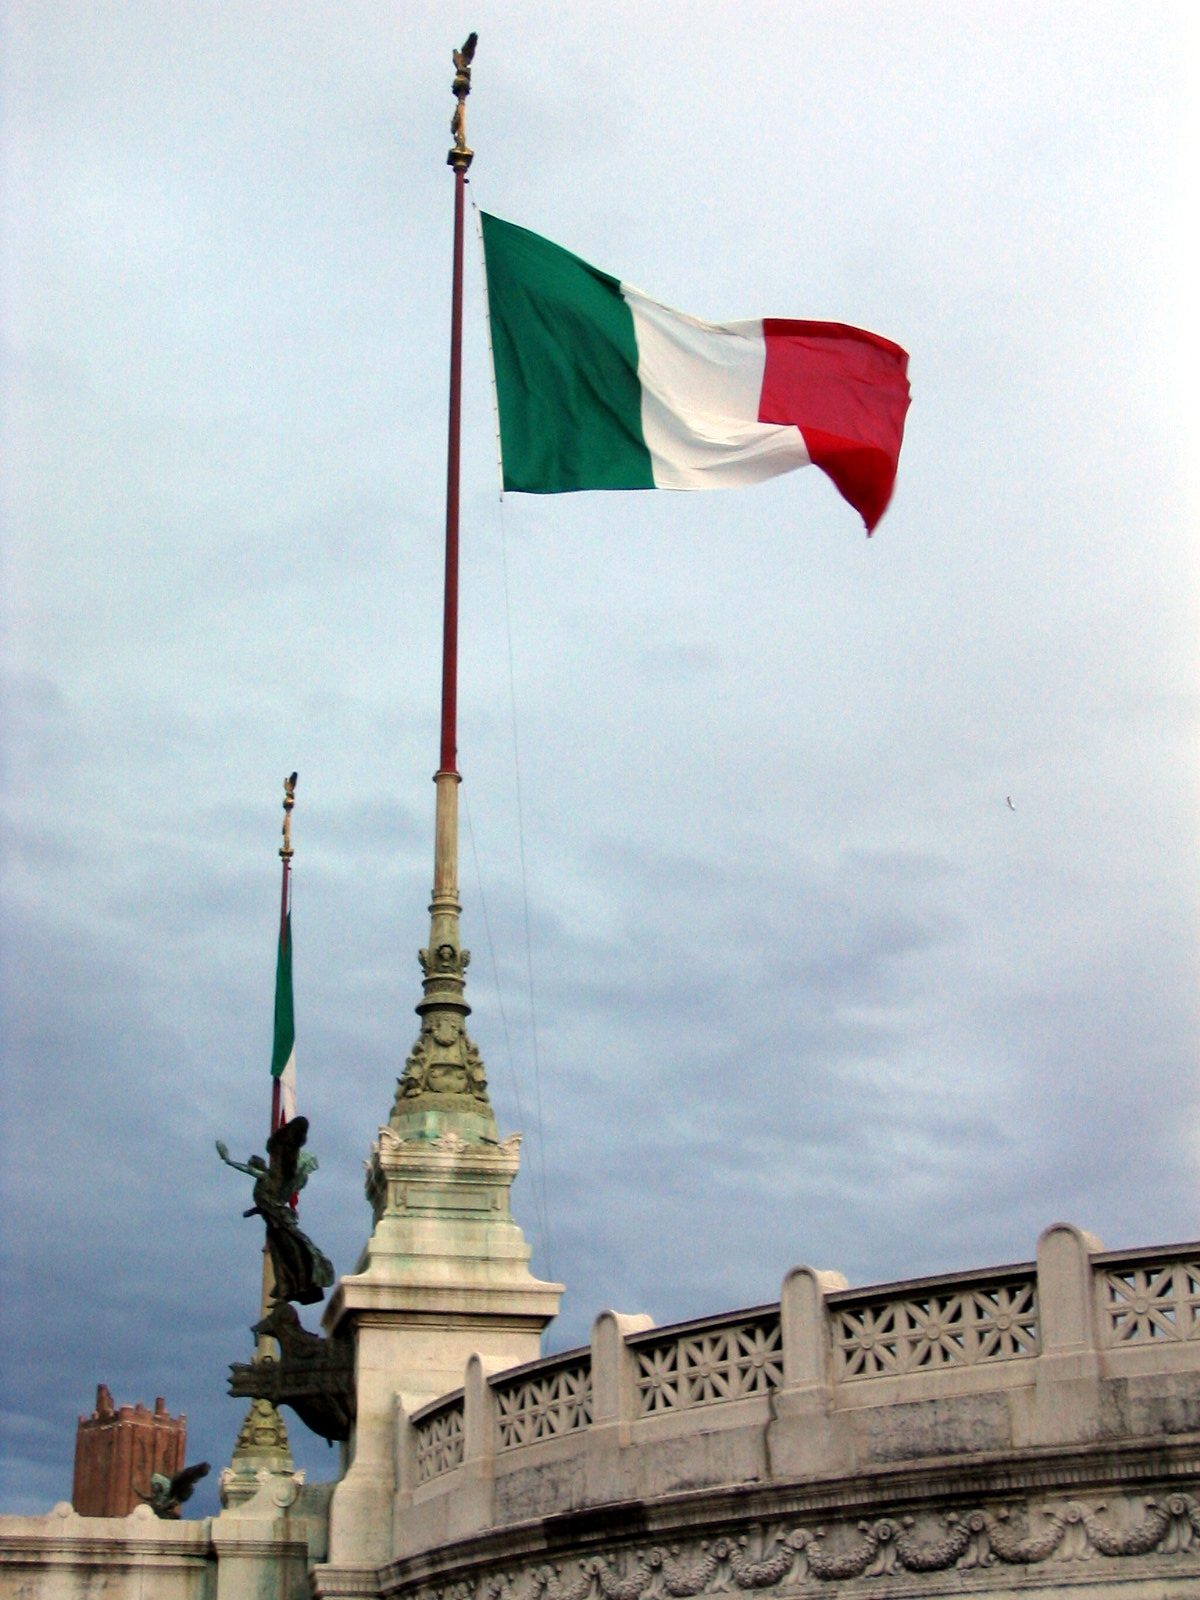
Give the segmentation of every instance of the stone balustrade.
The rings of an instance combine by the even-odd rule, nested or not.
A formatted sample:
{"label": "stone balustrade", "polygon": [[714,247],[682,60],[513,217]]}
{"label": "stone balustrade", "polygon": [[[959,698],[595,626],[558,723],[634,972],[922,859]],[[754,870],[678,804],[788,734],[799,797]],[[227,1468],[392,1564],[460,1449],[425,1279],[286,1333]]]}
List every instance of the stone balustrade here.
{"label": "stone balustrade", "polygon": [[593,1404],[590,1349],[579,1349],[512,1369],[489,1379],[496,1411],[496,1451],[505,1452],[589,1427],[592,1421]]}
{"label": "stone balustrade", "polygon": [[960,1274],[924,1279],[888,1289],[834,1293],[827,1297],[834,1357],[834,1382],[843,1383],[887,1376],[1035,1357],[1039,1353],[1036,1266],[1032,1263],[983,1274]]}
{"label": "stone balustrade", "polygon": [[626,1341],[633,1355],[639,1418],[742,1399],[752,1395],[765,1394],[783,1385],[783,1362],[779,1305],[773,1305],[630,1336]]}
{"label": "stone balustrade", "polygon": [[[833,1289],[821,1296],[836,1385],[874,1378],[1037,1357],[1039,1351],[1036,1262],[983,1272],[940,1275],[866,1290]],[[769,1394],[786,1386],[781,1305],[775,1304],[625,1335],[623,1355],[601,1336],[602,1347],[619,1364],[609,1383],[615,1390],[632,1377],[633,1411],[626,1422]],[[498,1455],[588,1428],[593,1424],[593,1349],[586,1346],[495,1374],[488,1379]],[[1183,1337],[1181,1315],[1200,1321],[1200,1259],[1192,1270],[1160,1252],[1139,1252],[1135,1267],[1124,1254],[1098,1258],[1096,1281],[1115,1331],[1109,1344],[1130,1343],[1139,1338]],[[464,1460],[464,1391],[459,1389],[414,1413],[416,1481],[420,1485],[458,1468]],[[1191,1271],[1184,1291],[1172,1288],[1179,1274]],[[1174,1311],[1181,1292],[1185,1313]]]}
{"label": "stone balustrade", "polygon": [[1103,1346],[1108,1349],[1123,1349],[1135,1346],[1172,1344],[1200,1338],[1200,1244],[1134,1251],[1101,1253],[1092,1258],[1096,1296],[1096,1317]]}
{"label": "stone balustrade", "polygon": [[902,1472],[914,1481],[953,1460],[971,1468],[1049,1451],[1150,1447],[1168,1437],[1200,1436],[1200,1244],[1109,1253],[1080,1229],[1058,1224],[1042,1234],[1035,1262],[850,1290],[839,1275],[797,1268],[784,1281],[779,1303],[667,1327],[609,1312],[597,1318],[589,1346],[497,1373],[472,1357],[463,1389],[399,1420],[392,1588],[405,1588],[429,1553],[463,1541],[493,1540],[538,1521],[633,1503],[664,1505],[674,1496]]}
{"label": "stone balustrade", "polygon": [[411,1420],[415,1438],[416,1482],[423,1483],[461,1465],[464,1451],[464,1396],[461,1388],[417,1411]]}

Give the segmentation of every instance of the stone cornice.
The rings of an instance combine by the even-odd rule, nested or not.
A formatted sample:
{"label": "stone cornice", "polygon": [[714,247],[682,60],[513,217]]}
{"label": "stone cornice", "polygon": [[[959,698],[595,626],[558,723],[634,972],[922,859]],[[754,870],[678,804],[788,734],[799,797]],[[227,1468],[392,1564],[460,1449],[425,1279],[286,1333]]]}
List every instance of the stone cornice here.
{"label": "stone cornice", "polygon": [[1057,1498],[1176,1484],[1200,1487],[1200,1433],[1151,1443],[1144,1441],[1032,1449],[995,1455],[949,1456],[896,1467],[874,1465],[855,1472],[799,1482],[747,1484],[600,1505],[553,1515],[451,1542],[380,1568],[377,1589],[383,1597],[452,1578],[459,1582],[482,1570],[510,1563],[581,1558],[622,1543],[664,1540],[698,1534],[717,1536],[754,1523],[772,1523],[836,1513],[848,1518],[899,1516],[921,1509],[934,1511],[1000,1497],[1047,1493]]}
{"label": "stone cornice", "polygon": [[65,1501],[45,1516],[0,1518],[0,1567],[53,1566],[75,1567],[92,1561],[109,1571],[185,1569],[202,1566],[214,1559],[213,1518],[198,1520],[159,1520],[141,1506],[125,1518],[83,1518]]}
{"label": "stone cornice", "polygon": [[379,1595],[379,1573],[375,1567],[367,1565],[328,1564],[318,1566],[313,1570],[310,1580],[311,1590],[316,1600],[350,1600],[350,1597]]}

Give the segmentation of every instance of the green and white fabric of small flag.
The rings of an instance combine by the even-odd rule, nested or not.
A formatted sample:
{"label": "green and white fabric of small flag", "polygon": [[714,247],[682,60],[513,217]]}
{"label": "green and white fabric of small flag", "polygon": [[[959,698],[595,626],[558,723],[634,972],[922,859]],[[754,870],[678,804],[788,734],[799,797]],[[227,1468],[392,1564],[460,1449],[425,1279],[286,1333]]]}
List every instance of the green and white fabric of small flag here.
{"label": "green and white fabric of small flag", "polygon": [[296,1116],[296,1080],[295,1037],[292,972],[291,917],[289,910],[281,926],[277,962],[274,1017],[274,1041],[271,1065],[271,1075],[278,1082],[280,1091],[280,1109],[283,1121],[290,1122]]}
{"label": "green and white fabric of small flag", "polygon": [[845,324],[770,318],[715,324],[675,311],[529,230],[481,212],[504,488],[540,494],[588,489],[719,488],[749,485],[810,463],[820,466],[872,531],[891,498],[909,400],[906,351],[885,338]]}

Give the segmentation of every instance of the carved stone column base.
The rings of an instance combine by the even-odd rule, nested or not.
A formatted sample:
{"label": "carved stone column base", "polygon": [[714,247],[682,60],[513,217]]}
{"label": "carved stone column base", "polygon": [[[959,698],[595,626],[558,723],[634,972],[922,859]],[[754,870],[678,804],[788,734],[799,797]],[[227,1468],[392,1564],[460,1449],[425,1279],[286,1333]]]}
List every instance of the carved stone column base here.
{"label": "carved stone column base", "polygon": [[466,1361],[475,1352],[499,1368],[537,1359],[542,1331],[557,1313],[563,1285],[535,1280],[528,1267],[530,1250],[509,1208],[509,1192],[519,1166],[519,1135],[503,1141],[466,1137],[450,1126],[436,1138],[405,1138],[391,1125],[382,1128],[368,1164],[366,1184],[376,1223],[355,1274],[340,1278],[322,1322],[329,1335],[354,1337],[357,1412],[347,1473],[334,1494],[330,1524],[331,1562],[384,1562],[393,1558],[393,1502],[397,1489],[394,1454],[397,1403],[408,1413],[461,1384]]}

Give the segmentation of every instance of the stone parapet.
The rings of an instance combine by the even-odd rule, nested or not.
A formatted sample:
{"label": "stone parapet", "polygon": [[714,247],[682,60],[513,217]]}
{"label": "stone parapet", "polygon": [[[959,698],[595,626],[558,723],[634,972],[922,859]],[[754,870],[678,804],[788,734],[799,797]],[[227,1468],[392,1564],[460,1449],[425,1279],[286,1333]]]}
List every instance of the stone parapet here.
{"label": "stone parapet", "polygon": [[401,1560],[542,1519],[588,1517],[632,1502],[644,1507],[689,1492],[856,1479],[955,1462],[1002,1476],[1010,1464],[1044,1452],[1157,1448],[1165,1440],[1200,1436],[1200,1243],[1114,1253],[1080,1230],[1060,1223],[1043,1232],[1034,1262],[850,1290],[840,1276],[800,1267],[787,1275],[779,1303],[665,1328],[606,1312],[596,1321],[590,1346],[499,1373],[476,1362],[462,1390],[398,1418],[397,1458],[410,1462],[409,1488],[394,1521],[394,1556]]}
{"label": "stone parapet", "polygon": [[142,1600],[150,1593],[158,1600],[213,1600],[215,1560],[210,1534],[211,1521],[166,1521],[156,1518],[147,1505],[140,1505],[127,1516],[103,1518],[79,1515],[64,1501],[45,1516],[0,1517],[0,1596],[5,1600],[79,1600],[102,1592],[106,1600]]}
{"label": "stone parapet", "polygon": [[258,1490],[251,1498],[232,1506],[211,1522],[211,1537],[216,1563],[216,1600],[308,1600],[310,1563],[326,1559],[329,1500],[333,1486],[328,1484],[304,1488],[304,1473],[274,1473],[265,1470],[258,1475]]}
{"label": "stone parapet", "polygon": [[304,1485],[303,1474],[274,1474],[261,1472],[254,1495],[219,1517],[193,1520],[160,1519],[144,1504],[124,1518],[80,1517],[65,1501],[41,1517],[0,1517],[0,1600],[84,1600],[101,1595],[107,1600],[265,1600],[309,1600],[309,1568],[327,1558],[328,1506],[333,1484]]}

